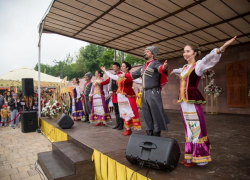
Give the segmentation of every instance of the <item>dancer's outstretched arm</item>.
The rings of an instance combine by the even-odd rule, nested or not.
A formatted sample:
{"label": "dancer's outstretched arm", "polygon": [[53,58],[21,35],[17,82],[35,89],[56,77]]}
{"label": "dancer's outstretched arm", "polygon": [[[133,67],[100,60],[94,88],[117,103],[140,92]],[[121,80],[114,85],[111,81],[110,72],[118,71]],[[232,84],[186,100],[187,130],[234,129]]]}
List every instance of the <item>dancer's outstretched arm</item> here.
{"label": "dancer's outstretched arm", "polygon": [[171,73],[170,74],[170,75],[174,74],[178,76],[181,74],[183,68],[179,68],[177,69],[173,69]]}
{"label": "dancer's outstretched arm", "polygon": [[219,48],[217,48],[213,49],[210,53],[203,58],[202,59],[202,60],[197,61],[196,68],[195,67],[195,72],[198,76],[202,76],[202,75],[204,71],[213,67],[218,63],[221,57],[221,53],[225,51],[225,49],[236,39],[236,35],[235,37],[226,42],[226,43]]}
{"label": "dancer's outstretched arm", "polygon": [[[205,70],[213,67],[219,62],[221,55],[221,53],[225,51],[226,48],[234,42],[237,37],[236,35],[235,37],[231,39],[225,43],[224,44],[224,45],[219,48],[216,48],[213,50],[201,60],[197,61],[197,65],[196,66],[195,71],[197,75],[201,76]],[[174,74],[176,75],[180,75],[182,70],[182,68],[178,68],[180,69],[173,69],[170,75]]]}
{"label": "dancer's outstretched arm", "polygon": [[102,71],[104,71],[106,75],[110,77],[111,79],[116,80],[118,79],[118,76],[113,74],[108,71],[106,71],[106,68],[102,66],[103,67],[100,67]]}

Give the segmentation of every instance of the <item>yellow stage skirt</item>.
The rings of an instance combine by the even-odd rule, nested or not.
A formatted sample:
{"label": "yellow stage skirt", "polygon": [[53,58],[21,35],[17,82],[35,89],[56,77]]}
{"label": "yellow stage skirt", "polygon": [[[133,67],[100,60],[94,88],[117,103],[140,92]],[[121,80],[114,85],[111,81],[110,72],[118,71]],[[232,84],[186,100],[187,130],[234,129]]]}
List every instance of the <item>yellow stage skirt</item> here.
{"label": "yellow stage skirt", "polygon": [[40,120],[40,124],[42,133],[52,142],[65,141],[69,140],[68,139],[68,135],[62,131],[56,128],[50,124],[45,121],[41,119]]}
{"label": "yellow stage skirt", "polygon": [[95,149],[92,158],[93,162],[94,160],[95,170],[95,180],[130,180],[131,176],[132,176],[132,180],[152,180],[140,174],[121,164],[105,155],[96,150]]}

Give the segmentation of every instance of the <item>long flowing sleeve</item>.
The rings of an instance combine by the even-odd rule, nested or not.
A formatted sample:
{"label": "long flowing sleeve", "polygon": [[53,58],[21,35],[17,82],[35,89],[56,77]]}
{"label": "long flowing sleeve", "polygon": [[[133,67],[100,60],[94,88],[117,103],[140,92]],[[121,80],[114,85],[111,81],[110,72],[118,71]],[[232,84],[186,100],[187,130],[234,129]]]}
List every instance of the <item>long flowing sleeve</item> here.
{"label": "long flowing sleeve", "polygon": [[110,77],[111,79],[116,80],[118,79],[118,76],[113,74],[108,71],[105,71],[106,75]]}
{"label": "long flowing sleeve", "polygon": [[203,58],[202,59],[202,60],[197,61],[195,69],[195,73],[199,76],[202,76],[203,72],[208,69],[214,67],[219,61],[221,57],[221,54],[217,54],[217,48],[214,49],[207,55]]}
{"label": "long flowing sleeve", "polygon": [[93,82],[91,88],[89,95],[89,97],[92,97],[93,96],[93,92],[94,84]]}
{"label": "long flowing sleeve", "polygon": [[80,86],[76,86],[76,91],[78,100],[81,96],[80,91]]}
{"label": "long flowing sleeve", "polygon": [[106,85],[110,83],[110,78],[109,78],[105,80],[100,83],[100,85]]}
{"label": "long flowing sleeve", "polygon": [[178,76],[181,74],[183,68],[179,68],[177,69],[173,69],[173,73]]}
{"label": "long flowing sleeve", "polygon": [[105,99],[107,99],[109,95],[108,88],[108,86],[106,85],[104,85],[103,88]]}

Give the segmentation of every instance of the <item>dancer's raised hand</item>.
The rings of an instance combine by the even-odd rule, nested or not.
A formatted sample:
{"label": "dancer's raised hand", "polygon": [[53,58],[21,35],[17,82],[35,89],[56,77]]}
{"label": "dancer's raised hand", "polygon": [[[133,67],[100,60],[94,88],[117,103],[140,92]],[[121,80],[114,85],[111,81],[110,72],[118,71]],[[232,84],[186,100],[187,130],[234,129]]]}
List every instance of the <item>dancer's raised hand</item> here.
{"label": "dancer's raised hand", "polygon": [[226,48],[230,45],[232,44],[230,43],[233,43],[237,37],[236,35],[235,37],[229,40],[225,43],[224,44],[224,45],[220,47],[220,51],[223,52],[224,52]]}
{"label": "dancer's raised hand", "polygon": [[163,65],[163,70],[166,70],[168,66],[167,60],[166,59]]}
{"label": "dancer's raised hand", "polygon": [[106,70],[107,69],[103,66],[101,66],[100,69],[105,72]]}

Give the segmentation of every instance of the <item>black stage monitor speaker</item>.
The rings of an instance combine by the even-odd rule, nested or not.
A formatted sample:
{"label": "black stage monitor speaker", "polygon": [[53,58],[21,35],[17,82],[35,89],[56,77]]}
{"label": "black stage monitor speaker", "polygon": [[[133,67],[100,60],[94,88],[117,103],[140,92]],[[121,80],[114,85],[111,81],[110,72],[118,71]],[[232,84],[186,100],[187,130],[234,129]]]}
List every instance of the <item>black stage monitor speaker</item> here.
{"label": "black stage monitor speaker", "polygon": [[35,132],[38,128],[38,115],[36,111],[24,111],[22,112],[21,113],[21,129],[23,133],[31,132]]}
{"label": "black stage monitor speaker", "polygon": [[67,115],[63,113],[59,119],[58,118],[57,124],[63,129],[70,129],[73,125],[74,123],[70,116]]}
{"label": "black stage monitor speaker", "polygon": [[34,91],[33,78],[23,78],[22,81],[22,91],[24,96],[34,96]]}
{"label": "black stage monitor speaker", "polygon": [[171,138],[167,138],[151,136],[142,135],[136,134],[132,134],[130,137],[126,150],[125,156],[128,161],[133,164],[143,165],[144,166],[158,169],[170,172],[175,169],[178,163],[180,155],[180,149],[178,144],[176,140]]}

